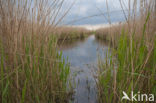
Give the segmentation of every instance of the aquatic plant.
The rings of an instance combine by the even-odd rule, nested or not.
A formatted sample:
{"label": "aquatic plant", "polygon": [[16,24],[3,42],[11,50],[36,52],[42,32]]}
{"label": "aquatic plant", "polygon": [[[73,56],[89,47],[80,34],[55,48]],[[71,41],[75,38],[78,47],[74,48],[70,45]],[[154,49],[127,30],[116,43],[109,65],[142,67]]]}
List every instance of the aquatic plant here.
{"label": "aquatic plant", "polygon": [[69,63],[65,63],[61,53],[56,50],[57,43],[57,39],[52,35],[52,31],[59,21],[60,22],[62,17],[59,12],[57,8],[60,8],[64,0],[53,0],[55,1],[47,0],[0,0],[0,102],[3,103],[20,103],[18,102],[25,103],[64,103],[68,102],[70,89],[70,84],[68,79],[70,71]]}
{"label": "aquatic plant", "polygon": [[[155,22],[155,10],[152,4],[156,2],[154,1],[150,1],[152,2],[146,4],[146,6],[151,8],[145,8],[146,11],[142,12],[141,19],[136,22],[132,21],[127,21],[127,27],[129,28],[122,28],[118,37],[117,44],[117,48],[111,48],[112,53],[108,53],[107,58],[103,62],[99,57],[99,68],[97,76],[97,77],[98,99],[100,103],[105,103],[103,102],[112,103],[123,103],[132,102],[136,103],[140,100],[136,99],[132,98],[128,99],[122,99],[122,97],[126,95],[127,96],[131,95],[131,93],[146,94],[151,94],[156,95],[156,63],[156,44],[155,27],[153,26]],[[145,99],[144,98],[143,102],[151,102]],[[140,24],[139,27],[136,25]],[[137,94],[136,98],[138,97],[139,98]],[[134,20],[137,18],[133,18]]]}

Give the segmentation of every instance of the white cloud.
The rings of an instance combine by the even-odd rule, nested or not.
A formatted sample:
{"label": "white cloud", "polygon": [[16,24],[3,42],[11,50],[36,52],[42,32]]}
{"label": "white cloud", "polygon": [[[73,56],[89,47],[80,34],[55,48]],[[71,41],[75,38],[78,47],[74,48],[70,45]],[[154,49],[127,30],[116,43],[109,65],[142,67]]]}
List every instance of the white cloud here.
{"label": "white cloud", "polygon": [[88,9],[88,7],[86,6],[82,6],[79,10],[79,14],[84,15],[87,13]]}
{"label": "white cloud", "polygon": [[96,0],[97,3],[104,3],[106,1],[104,0]]}
{"label": "white cloud", "polygon": [[[100,14],[102,11],[103,13],[107,12],[106,0],[76,0],[76,1],[69,13],[68,18],[69,16],[68,20],[71,21],[69,20],[81,19],[81,18],[97,14]],[[107,0],[108,5],[109,9],[109,12],[114,11],[116,11],[121,10],[121,6],[119,0]],[[85,24],[87,22],[95,22],[94,21],[96,22],[101,21],[102,23],[103,17],[102,15],[101,17],[93,19],[91,20],[90,18],[90,21],[88,19],[84,20]],[[65,0],[68,5],[73,3],[74,0]],[[127,1],[129,0],[122,0],[120,1],[124,1],[124,2],[127,8]],[[124,9],[126,9],[125,6]],[[100,10],[100,11],[98,10],[99,8]],[[116,19],[115,16],[114,18]],[[68,7],[67,5],[66,7]],[[70,2],[67,2],[68,1]]]}
{"label": "white cloud", "polygon": [[75,9],[74,12],[74,14],[79,15],[85,16],[88,10],[88,6],[84,5],[83,6],[79,6],[81,7]]}

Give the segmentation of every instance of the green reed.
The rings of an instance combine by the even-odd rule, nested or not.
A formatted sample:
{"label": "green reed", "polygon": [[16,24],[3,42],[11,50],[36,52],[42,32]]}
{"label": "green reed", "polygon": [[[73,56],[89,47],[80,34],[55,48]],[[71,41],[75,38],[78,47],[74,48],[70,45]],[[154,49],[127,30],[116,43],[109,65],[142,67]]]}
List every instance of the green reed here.
{"label": "green reed", "polygon": [[64,103],[68,102],[69,96],[69,92],[70,92],[67,86],[68,86],[69,82],[68,77],[69,79],[70,68],[69,63],[65,63],[65,59],[62,59],[62,54],[57,52],[56,49],[56,39],[52,36],[48,36],[46,41],[44,37],[38,38],[37,39],[38,35],[34,35],[32,36],[23,37],[22,42],[19,43],[18,48],[15,53],[11,53],[4,50],[4,46],[2,42],[0,42],[0,64],[1,70],[0,75],[0,97],[1,95],[0,101],[2,101],[2,103]]}
{"label": "green reed", "polygon": [[[128,101],[129,100],[125,100],[121,101],[121,100],[123,96],[123,91],[125,91],[130,97],[132,91],[135,93],[141,92],[140,93],[152,94],[156,95],[156,37],[154,33],[152,37],[148,42],[145,36],[145,32],[147,27],[147,23],[149,19],[150,13],[147,14],[146,20],[143,27],[141,38],[137,39],[136,40],[135,35],[137,35],[137,31],[136,33],[135,30],[129,35],[127,30],[123,29],[122,30],[121,35],[119,38],[117,45],[117,49],[111,48],[111,53],[108,53],[104,62],[100,58],[99,61],[99,69],[97,79],[98,97],[99,103],[127,103]],[[150,43],[151,45],[146,46]],[[138,101],[134,101],[134,103],[137,102]],[[144,102],[146,102],[145,100],[144,98]]]}

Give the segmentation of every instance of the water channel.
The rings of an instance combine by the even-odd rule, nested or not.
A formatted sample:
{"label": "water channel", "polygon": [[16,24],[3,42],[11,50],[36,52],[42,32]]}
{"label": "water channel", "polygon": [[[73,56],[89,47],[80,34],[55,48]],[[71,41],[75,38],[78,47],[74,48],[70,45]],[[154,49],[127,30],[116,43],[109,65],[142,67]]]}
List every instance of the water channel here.
{"label": "water channel", "polygon": [[72,75],[74,75],[75,83],[75,88],[74,90],[75,92],[73,97],[74,99],[73,103],[97,103],[97,95],[96,84],[94,76],[94,74],[98,67],[98,60],[99,56],[103,59],[105,58],[109,48],[107,44],[96,39],[94,34],[88,37],[88,38],[81,40],[66,41],[60,45],[59,50],[62,51],[63,57],[70,62],[71,70]]}

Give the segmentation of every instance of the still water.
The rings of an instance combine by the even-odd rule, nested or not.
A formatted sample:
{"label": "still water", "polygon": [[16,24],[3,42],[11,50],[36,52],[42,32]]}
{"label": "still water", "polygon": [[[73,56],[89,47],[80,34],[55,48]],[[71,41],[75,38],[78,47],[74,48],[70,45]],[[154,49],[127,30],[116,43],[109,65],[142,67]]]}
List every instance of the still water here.
{"label": "still water", "polygon": [[97,95],[95,78],[94,76],[95,72],[98,68],[97,63],[98,65],[98,59],[99,57],[103,59],[105,58],[106,54],[108,51],[108,45],[97,40],[96,39],[94,35],[92,35],[87,38],[83,40],[77,40],[72,42],[66,41],[59,47],[59,50],[62,51],[63,57],[70,62],[71,68],[71,73],[75,80],[75,83],[74,82],[73,85],[75,84],[75,89],[74,90],[75,92],[73,98],[74,98],[73,103],[97,103]]}

